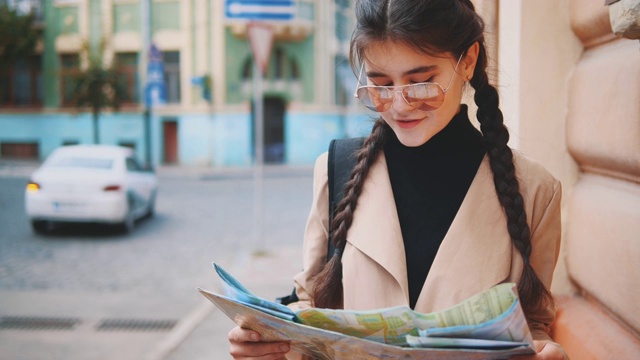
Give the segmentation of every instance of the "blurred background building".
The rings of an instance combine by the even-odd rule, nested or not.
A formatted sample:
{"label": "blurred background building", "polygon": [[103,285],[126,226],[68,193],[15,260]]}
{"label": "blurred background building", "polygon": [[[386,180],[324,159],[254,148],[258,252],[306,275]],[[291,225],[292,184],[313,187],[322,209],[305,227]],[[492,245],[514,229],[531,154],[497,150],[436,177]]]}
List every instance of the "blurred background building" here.
{"label": "blurred background building", "polygon": [[[125,91],[119,111],[107,110],[100,114],[98,125],[101,143],[116,144],[134,147],[141,160],[149,156],[153,164],[174,164],[221,167],[251,165],[253,161],[253,118],[251,114],[254,87],[252,82],[253,60],[247,36],[247,21],[237,10],[257,2],[233,0],[0,0],[0,5],[6,5],[19,14],[35,14],[34,25],[41,34],[34,54],[1,70],[0,86],[5,89],[0,95],[1,158],[15,157],[42,159],[60,145],[94,142],[92,116],[86,110],[78,109],[74,100],[73,80],[88,64],[88,54],[97,54],[107,67],[112,64]],[[326,150],[330,139],[357,135],[370,129],[370,121],[353,102],[351,94],[355,85],[355,78],[348,63],[348,46],[353,20],[352,0],[317,1],[279,1],[278,11],[285,11],[285,18],[271,17],[274,38],[269,65],[264,77],[264,157],[266,163],[311,164],[317,155]],[[149,118],[145,119],[145,85],[155,74],[147,73],[147,63],[161,60],[162,103],[152,106]],[[160,55],[154,60],[148,50],[152,46]],[[151,145],[149,150],[145,143],[148,131]]]}
{"label": "blurred background building", "polygon": [[[491,57],[490,74],[500,93],[503,113],[511,134],[510,145],[542,163],[563,185],[563,235],[562,252],[552,288],[555,294],[571,294],[561,299],[554,335],[573,358],[634,358],[640,347],[639,267],[640,197],[640,0],[473,0],[485,19]],[[66,144],[94,142],[91,114],[75,109],[70,79],[88,65],[84,48],[101,49],[106,63],[114,63],[127,91],[121,111],[102,113],[99,123],[102,143],[133,146],[142,160],[150,154],[154,165],[172,164],[219,167],[252,165],[252,59],[246,21],[229,16],[231,4],[241,4],[242,0],[0,0],[20,14],[34,14],[38,41],[35,54],[0,68],[0,158],[42,159],[56,147]],[[356,83],[347,62],[347,48],[353,20],[353,0],[281,0],[283,4],[293,3],[289,21],[275,21],[275,40],[264,82],[265,158],[269,163],[308,164],[327,148],[330,139],[367,133],[372,122],[350,96]],[[152,108],[148,133],[145,124],[144,84],[147,80],[147,50],[152,44],[160,51],[163,71],[154,73],[166,103]],[[151,135],[151,152],[146,151],[145,135]]]}

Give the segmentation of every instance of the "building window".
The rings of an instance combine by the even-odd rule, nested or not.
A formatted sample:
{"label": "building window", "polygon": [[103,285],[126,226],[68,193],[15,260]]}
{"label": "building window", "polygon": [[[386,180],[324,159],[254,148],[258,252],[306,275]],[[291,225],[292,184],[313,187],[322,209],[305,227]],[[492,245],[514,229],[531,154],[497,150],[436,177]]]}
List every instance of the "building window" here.
{"label": "building window", "polygon": [[296,59],[295,58],[291,58],[290,62],[291,70],[291,79],[295,81],[299,81],[300,79],[300,71],[298,63]]}
{"label": "building window", "polygon": [[181,99],[180,83],[180,53],[176,51],[168,51],[163,53],[165,73],[165,79],[167,103],[179,103]]}
{"label": "building window", "polygon": [[344,106],[349,104],[354,101],[352,93],[358,85],[358,82],[355,76],[347,58],[343,56],[337,56],[334,61],[336,70],[335,75],[335,104]]}
{"label": "building window", "polygon": [[80,60],[78,54],[61,54],[59,58],[60,60],[60,88],[61,106],[73,106],[75,93],[76,79],[80,72]]}
{"label": "building window", "polygon": [[245,60],[245,61],[242,67],[242,79],[246,81],[247,80],[251,80],[252,78],[253,66],[253,62],[251,58],[250,57]]}
{"label": "building window", "polygon": [[275,51],[275,78],[278,79],[284,79],[287,66],[287,60],[285,54],[285,52],[281,49],[283,48],[278,47]]}
{"label": "building window", "polygon": [[13,107],[34,107],[42,105],[43,93],[41,56],[37,55],[25,60],[18,60],[14,65],[4,69],[0,69],[0,104],[4,106]]}
{"label": "building window", "polygon": [[116,53],[116,64],[120,82],[124,92],[124,98],[122,99],[124,104],[137,104],[139,101],[138,87],[139,89],[138,66],[138,53]]}
{"label": "building window", "polygon": [[34,143],[4,143],[0,144],[0,154],[2,158],[9,159],[26,159],[33,160],[39,158],[39,148],[38,143],[32,142]]}

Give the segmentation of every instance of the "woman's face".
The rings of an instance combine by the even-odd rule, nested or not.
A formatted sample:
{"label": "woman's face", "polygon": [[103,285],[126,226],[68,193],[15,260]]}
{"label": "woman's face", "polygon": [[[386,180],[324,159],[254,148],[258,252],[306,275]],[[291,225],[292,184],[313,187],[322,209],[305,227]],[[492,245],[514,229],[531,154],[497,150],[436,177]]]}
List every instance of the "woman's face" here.
{"label": "woman's face", "polygon": [[[393,130],[401,143],[406,146],[412,147],[419,146],[425,143],[445,127],[459,110],[462,96],[462,88],[467,69],[465,61],[461,61],[456,73],[454,69],[458,60],[450,54],[446,54],[436,57],[417,52],[411,48],[401,43],[387,41],[371,43],[367,48],[364,71],[367,78],[367,85],[390,86],[398,86],[416,83],[433,82],[440,84],[445,90],[451,80],[449,88],[445,94],[443,103],[439,108],[429,111],[415,109],[403,99],[401,92],[394,92],[391,106],[387,111],[381,112],[381,116]],[[472,66],[468,75],[473,73]]]}

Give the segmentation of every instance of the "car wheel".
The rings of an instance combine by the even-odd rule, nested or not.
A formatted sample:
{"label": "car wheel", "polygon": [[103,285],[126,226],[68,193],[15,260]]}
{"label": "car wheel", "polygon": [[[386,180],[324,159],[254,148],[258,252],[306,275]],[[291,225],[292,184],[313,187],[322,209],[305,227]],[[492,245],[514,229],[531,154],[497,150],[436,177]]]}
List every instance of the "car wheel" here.
{"label": "car wheel", "polygon": [[47,221],[41,220],[32,220],[31,222],[32,228],[36,234],[45,234],[49,232],[49,225]]}
{"label": "car wheel", "polygon": [[134,213],[132,209],[133,208],[131,202],[129,202],[129,205],[127,209],[127,212],[123,221],[119,225],[119,229],[123,234],[127,234],[133,231],[133,229],[135,225],[135,217]]}
{"label": "car wheel", "polygon": [[152,218],[155,214],[155,205],[156,193],[154,192],[151,196],[148,204],[148,208],[146,214],[144,215],[148,218]]}

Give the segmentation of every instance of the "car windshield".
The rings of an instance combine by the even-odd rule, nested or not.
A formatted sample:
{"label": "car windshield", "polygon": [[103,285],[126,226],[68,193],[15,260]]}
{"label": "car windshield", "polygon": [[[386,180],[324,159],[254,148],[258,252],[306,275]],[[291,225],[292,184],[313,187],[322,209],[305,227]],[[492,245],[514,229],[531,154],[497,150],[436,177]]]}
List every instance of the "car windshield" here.
{"label": "car windshield", "polygon": [[111,169],[113,166],[113,159],[98,158],[82,157],[62,157],[58,158],[55,158],[47,165],[53,167],[67,167],[82,168],[105,169]]}

